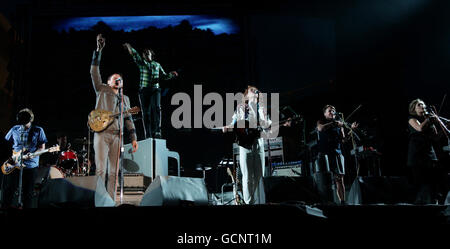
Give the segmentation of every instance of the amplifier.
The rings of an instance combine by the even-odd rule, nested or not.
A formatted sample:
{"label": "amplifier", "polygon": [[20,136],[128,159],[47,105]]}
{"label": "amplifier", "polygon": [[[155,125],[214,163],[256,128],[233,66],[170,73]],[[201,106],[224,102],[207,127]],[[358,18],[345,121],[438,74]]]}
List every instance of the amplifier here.
{"label": "amplifier", "polygon": [[303,166],[301,161],[294,161],[296,162],[278,163],[272,163],[273,170],[272,175],[273,176],[305,176],[306,172],[304,171]]}
{"label": "amplifier", "polygon": [[151,182],[151,178],[149,177],[147,177],[142,174],[124,174],[124,189],[141,189],[145,190],[150,184]]}
{"label": "amplifier", "polygon": [[[264,150],[268,152],[269,144],[270,146],[271,151],[283,150],[283,138],[281,137],[275,137],[277,138],[272,138],[268,140],[266,139],[264,139]],[[235,154],[239,154],[239,146],[237,143],[233,143],[233,153]]]}
{"label": "amplifier", "polygon": [[[281,161],[284,161],[283,143],[283,139],[282,137],[278,137],[276,138],[272,138],[268,140],[264,138],[265,157],[267,158],[269,157],[268,146],[268,142],[270,145],[270,155],[272,159],[272,161],[275,160],[281,159]],[[233,143],[233,158],[238,160],[239,152],[239,147],[237,143]]]}
{"label": "amplifier", "polygon": [[443,152],[444,151],[450,152],[450,145],[446,146],[444,146],[443,148]]}

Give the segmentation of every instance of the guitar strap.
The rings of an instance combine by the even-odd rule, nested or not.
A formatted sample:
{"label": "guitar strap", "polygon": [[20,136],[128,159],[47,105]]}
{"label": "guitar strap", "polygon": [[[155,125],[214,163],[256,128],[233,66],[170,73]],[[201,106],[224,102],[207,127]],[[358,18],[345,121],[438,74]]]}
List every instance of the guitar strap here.
{"label": "guitar strap", "polygon": [[[246,105],[245,103],[245,110],[244,108],[245,112],[244,119],[250,121],[249,118],[250,106],[251,105],[247,103]],[[257,102],[256,107],[255,114],[256,112],[257,129],[259,126],[259,102]],[[245,128],[249,128],[251,127],[247,127]]]}
{"label": "guitar strap", "polygon": [[33,142],[32,141],[33,135],[36,130],[37,132],[37,128],[36,127],[32,125],[29,130],[27,136],[27,144],[25,145],[28,150],[29,145]]}
{"label": "guitar strap", "polygon": [[[20,144],[22,147],[22,149],[27,148],[29,143],[30,143],[29,138],[30,140],[29,131],[28,132],[22,127],[21,135],[20,140]],[[30,129],[31,131],[31,128]]]}
{"label": "guitar strap", "polygon": [[256,106],[256,113],[257,115],[256,114],[257,122],[257,129],[259,126],[259,96],[258,99]]}
{"label": "guitar strap", "polygon": [[247,120],[249,116],[249,105],[248,104],[244,104],[244,119]]}

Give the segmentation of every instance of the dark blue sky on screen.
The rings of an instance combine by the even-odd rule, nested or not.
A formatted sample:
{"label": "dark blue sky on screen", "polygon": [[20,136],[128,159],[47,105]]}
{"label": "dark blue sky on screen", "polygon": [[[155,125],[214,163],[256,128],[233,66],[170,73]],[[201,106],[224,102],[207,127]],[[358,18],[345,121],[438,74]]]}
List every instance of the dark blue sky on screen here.
{"label": "dark blue sky on screen", "polygon": [[186,20],[195,28],[205,30],[209,29],[216,35],[224,33],[229,34],[235,34],[239,32],[239,27],[236,22],[229,18],[213,16],[199,15],[173,15],[171,16],[121,16],[99,17],[78,17],[62,19],[56,22],[53,26],[54,29],[60,32],[64,30],[67,31],[71,28],[78,30],[87,30],[100,21],[104,22],[114,30],[123,30],[127,32],[134,30],[138,30],[153,26],[159,28],[164,28],[170,26],[177,26],[181,21]]}

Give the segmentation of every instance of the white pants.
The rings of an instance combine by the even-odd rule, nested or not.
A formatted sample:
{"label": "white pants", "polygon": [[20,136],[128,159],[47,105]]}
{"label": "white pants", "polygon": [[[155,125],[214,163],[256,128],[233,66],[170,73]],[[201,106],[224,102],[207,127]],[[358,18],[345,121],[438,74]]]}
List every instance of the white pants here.
{"label": "white pants", "polygon": [[104,182],[106,179],[106,172],[108,172],[108,176],[106,188],[113,200],[117,199],[116,198],[116,193],[117,179],[118,171],[117,162],[119,155],[119,136],[117,135],[105,132],[95,133],[94,136],[95,164],[96,162],[96,175],[101,177]]}
{"label": "white pants", "polygon": [[263,177],[265,169],[265,158],[263,141],[262,137],[254,142],[251,149],[247,149],[243,147],[239,146],[239,159],[240,167],[242,175],[242,189],[244,202],[247,204],[265,204],[265,195],[263,181]]}

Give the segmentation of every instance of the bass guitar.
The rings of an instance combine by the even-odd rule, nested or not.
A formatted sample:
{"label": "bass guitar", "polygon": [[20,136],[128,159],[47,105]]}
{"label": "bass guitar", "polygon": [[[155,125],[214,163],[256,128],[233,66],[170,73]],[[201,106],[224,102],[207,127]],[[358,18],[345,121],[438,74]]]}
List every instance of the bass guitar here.
{"label": "bass guitar", "polygon": [[[88,116],[88,124],[90,128],[90,129],[96,132],[100,132],[104,130],[110,125],[111,125],[116,117],[120,116],[120,112],[118,113],[113,113],[110,111],[98,109],[94,109],[96,110],[91,111],[89,115]],[[136,114],[140,111],[140,107],[133,107],[123,112],[124,115],[129,114]]]}
{"label": "bass guitar", "polygon": [[28,153],[24,155],[23,156],[24,150],[18,151],[19,152],[13,151],[12,157],[5,161],[3,165],[1,166],[1,170],[3,174],[7,175],[14,171],[15,169],[19,169],[26,166],[23,163],[23,161],[36,157],[48,152],[56,152],[60,151],[60,149],[59,145],[56,145],[52,147],[47,149],[38,151],[33,153]]}

